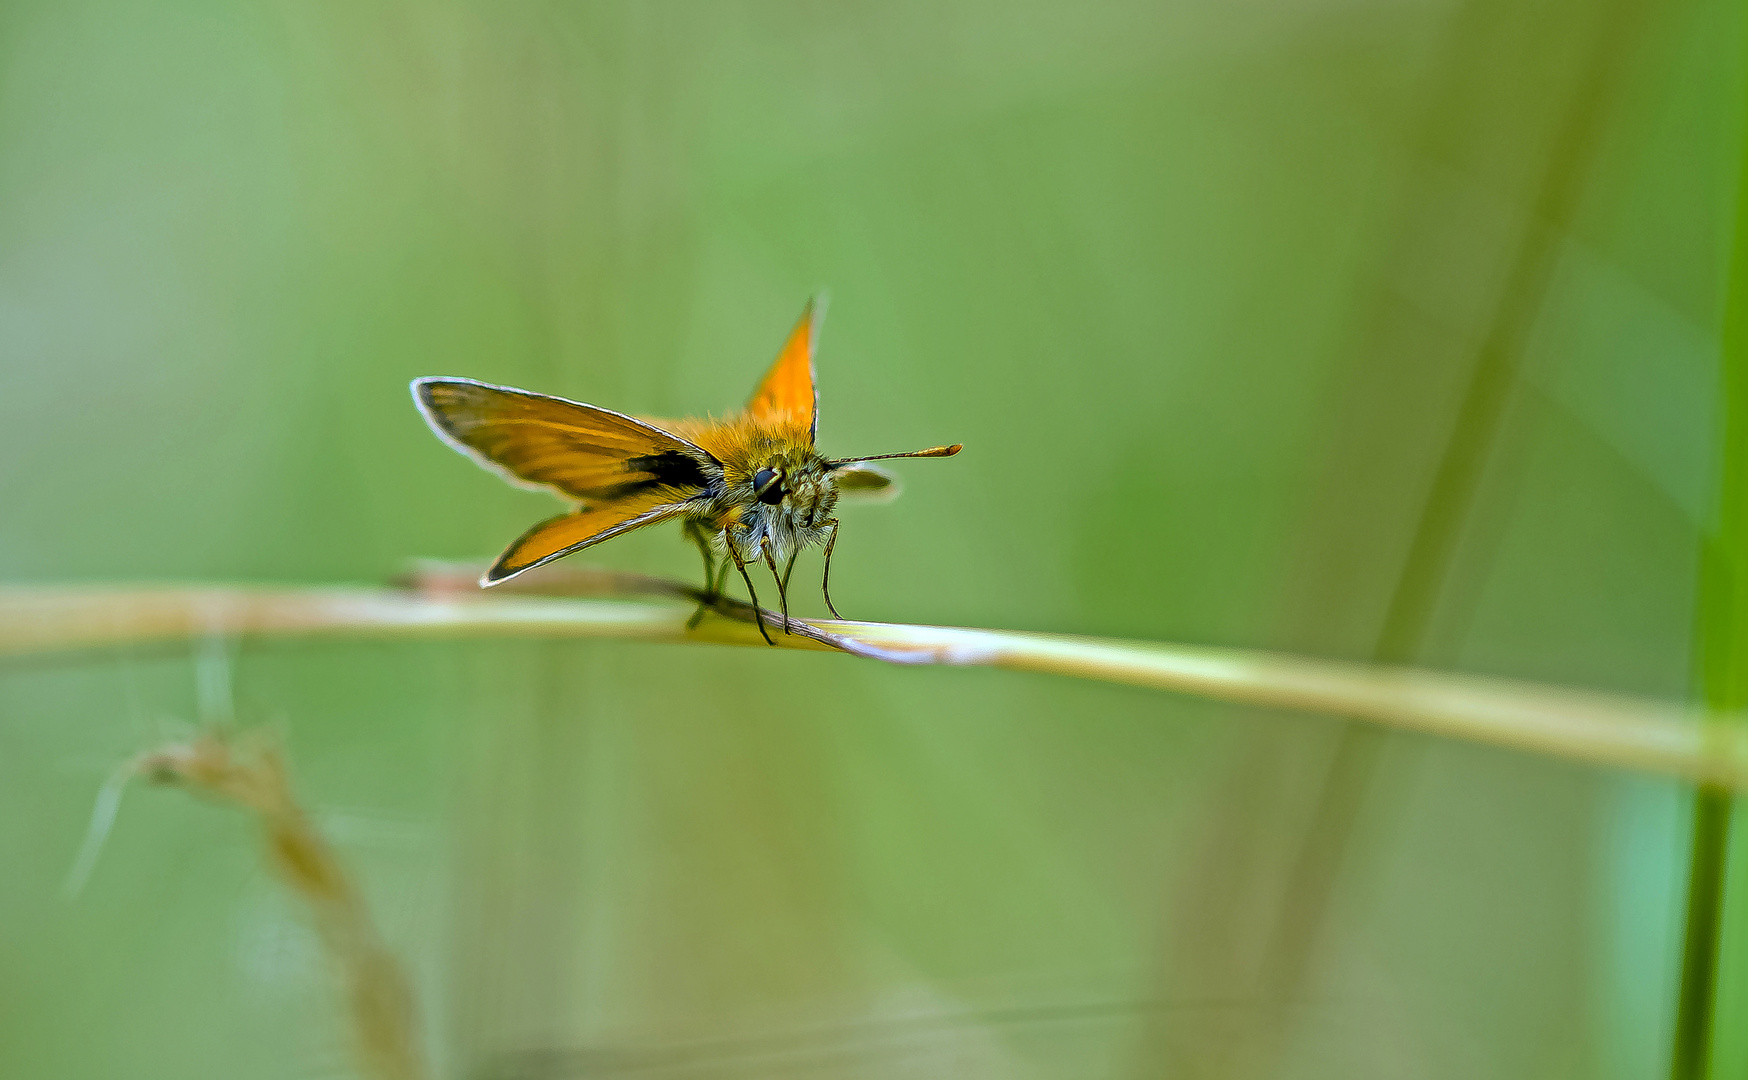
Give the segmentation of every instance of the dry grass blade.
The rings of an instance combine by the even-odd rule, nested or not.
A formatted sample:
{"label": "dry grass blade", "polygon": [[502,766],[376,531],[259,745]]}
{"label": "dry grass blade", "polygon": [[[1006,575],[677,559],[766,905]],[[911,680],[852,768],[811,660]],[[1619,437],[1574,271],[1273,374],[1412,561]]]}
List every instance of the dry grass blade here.
{"label": "dry grass blade", "polygon": [[294,797],[281,753],[264,738],[230,739],[211,731],[189,742],[166,746],[137,758],[131,771],[156,782],[177,785],[204,797],[236,805],[255,813],[263,829],[273,872],[307,905],[325,949],[343,980],[364,1075],[385,1080],[419,1080],[426,1075],[416,1044],[414,999],[403,970],[379,937],[360,892],[334,852]]}
{"label": "dry grass blade", "polygon": [[[1748,792],[1748,738],[1738,726],[1701,724],[1702,714],[1682,705],[1529,683],[1397,667],[1357,664],[1243,650],[920,625],[793,620],[797,634],[772,633],[780,648],[847,651],[894,662],[997,667],[1147,687],[1237,703],[1358,718],[1386,726],[1661,774]],[[460,594],[446,590],[444,571],[425,569],[416,576],[417,590],[354,588],[271,589],[238,587],[38,588],[0,590],[0,657],[136,642],[183,640],[219,631],[236,635],[364,637],[374,639],[496,636],[606,638],[764,646],[747,605],[719,599],[695,628],[686,626],[698,592],[676,582],[596,571],[570,572],[532,581],[527,587],[598,597]],[[653,594],[658,602],[626,598]]]}

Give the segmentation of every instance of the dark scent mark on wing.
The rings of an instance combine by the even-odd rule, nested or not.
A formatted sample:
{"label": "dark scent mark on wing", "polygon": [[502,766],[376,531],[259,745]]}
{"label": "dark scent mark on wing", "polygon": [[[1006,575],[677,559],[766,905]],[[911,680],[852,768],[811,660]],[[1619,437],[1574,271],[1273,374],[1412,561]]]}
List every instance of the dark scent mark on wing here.
{"label": "dark scent mark on wing", "polygon": [[706,487],[709,480],[700,462],[692,456],[678,450],[668,450],[657,454],[628,458],[624,463],[627,472],[646,472],[653,478],[645,483],[677,487]]}
{"label": "dark scent mark on wing", "polygon": [[624,462],[625,472],[635,474],[644,474],[644,478],[625,482],[593,494],[598,498],[614,500],[642,493],[657,487],[670,487],[695,493],[711,487],[712,479],[707,473],[703,464],[689,454],[675,450],[667,450],[656,454],[628,458]]}

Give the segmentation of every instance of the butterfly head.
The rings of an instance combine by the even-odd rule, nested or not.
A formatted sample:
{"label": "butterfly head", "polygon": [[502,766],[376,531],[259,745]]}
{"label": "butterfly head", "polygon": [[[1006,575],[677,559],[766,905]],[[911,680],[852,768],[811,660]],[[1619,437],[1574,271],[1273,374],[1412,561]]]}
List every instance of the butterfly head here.
{"label": "butterfly head", "polygon": [[744,480],[744,495],[749,514],[767,523],[766,532],[774,537],[793,537],[804,545],[809,534],[829,519],[837,503],[838,493],[826,461],[809,448],[796,446],[763,458]]}

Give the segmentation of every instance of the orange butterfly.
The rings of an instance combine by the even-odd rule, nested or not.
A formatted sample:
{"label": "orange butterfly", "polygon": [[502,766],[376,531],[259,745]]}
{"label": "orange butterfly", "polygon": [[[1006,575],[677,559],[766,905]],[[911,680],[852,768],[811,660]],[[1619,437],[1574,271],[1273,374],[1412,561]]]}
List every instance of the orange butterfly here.
{"label": "orange butterfly", "polygon": [[[643,420],[583,403],[463,378],[423,377],[410,384],[417,406],[439,438],[517,485],[554,492],[574,505],[573,511],[537,524],[512,543],[480,580],[485,587],[644,525],[676,518],[704,556],[706,594],[716,596],[724,585],[730,560],[744,578],[756,612],[757,600],[746,564],[762,559],[773,572],[788,630],[787,585],[798,551],[812,544],[826,544],[822,592],[833,615],[840,618],[829,596],[829,566],[839,522],[832,514],[841,495],[895,496],[896,479],[868,461],[907,457],[946,457],[960,452],[960,444],[898,454],[828,460],[816,451],[817,407],[813,360],[820,323],[819,307],[811,301],[778,357],[741,414],[724,419]],[[771,641],[760,614],[760,632]],[[717,571],[717,552],[727,555]]]}

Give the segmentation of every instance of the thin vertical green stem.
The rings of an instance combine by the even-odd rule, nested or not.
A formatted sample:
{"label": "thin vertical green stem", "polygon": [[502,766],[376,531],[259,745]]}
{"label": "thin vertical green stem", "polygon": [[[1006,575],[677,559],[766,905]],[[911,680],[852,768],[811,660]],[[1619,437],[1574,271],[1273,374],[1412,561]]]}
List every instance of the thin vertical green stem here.
{"label": "thin vertical green stem", "polygon": [[[1748,363],[1748,137],[1746,133],[1737,183],[1734,238],[1728,272],[1720,352],[1717,488],[1713,520],[1702,545],[1698,604],[1697,679],[1704,701],[1714,709],[1738,709],[1748,702],[1748,530]],[[1695,1080],[1708,1074],[1713,1045],[1726,862],[1733,807],[1730,793],[1705,786],[1696,791],[1679,999],[1671,1055],[1672,1080]]]}
{"label": "thin vertical green stem", "polygon": [[[1534,190],[1528,224],[1512,260],[1499,305],[1477,350],[1448,441],[1437,463],[1372,653],[1374,661],[1402,665],[1420,659],[1440,608],[1440,595],[1450,576],[1483,485],[1484,473],[1497,452],[1531,332],[1543,311],[1560,254],[1563,235],[1578,211],[1604,124],[1618,90],[1619,79],[1652,6],[1645,0],[1617,0],[1591,24],[1594,40],[1552,136],[1545,167]],[[1291,900],[1285,907],[1269,953],[1267,981],[1275,995],[1290,1000],[1300,992],[1315,937],[1326,916],[1337,875],[1356,828],[1385,743],[1384,733],[1350,724],[1336,748],[1287,890]],[[1478,4],[1470,18],[1484,18],[1488,10]]]}
{"label": "thin vertical green stem", "polygon": [[1706,1075],[1710,1055],[1723,894],[1724,866],[1731,816],[1730,794],[1711,788],[1701,788],[1696,792],[1678,1010],[1671,1056],[1672,1080],[1695,1080]]}

